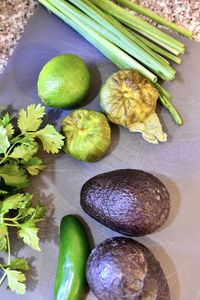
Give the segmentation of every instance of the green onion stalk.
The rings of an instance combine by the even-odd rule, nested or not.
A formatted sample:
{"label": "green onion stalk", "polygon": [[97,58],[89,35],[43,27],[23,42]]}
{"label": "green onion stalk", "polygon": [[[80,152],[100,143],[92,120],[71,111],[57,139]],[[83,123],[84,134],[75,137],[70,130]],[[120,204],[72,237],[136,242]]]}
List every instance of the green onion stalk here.
{"label": "green onion stalk", "polygon": [[[166,63],[158,54],[153,51],[136,37],[135,37],[127,30],[115,19],[107,16],[97,7],[87,0],[68,0],[72,3],[93,19],[97,23],[102,26],[100,27],[96,25],[96,30],[103,35],[112,42],[128,53],[147,67],[154,73],[164,80],[170,80],[174,79],[176,71]],[[82,17],[83,22],[88,22],[83,20],[86,18],[85,13]],[[77,11],[77,17],[82,15]],[[75,12],[75,8],[73,8],[71,13]],[[105,29],[108,32],[105,36]]]}
{"label": "green onion stalk", "polygon": [[135,2],[127,0],[117,0],[118,3],[122,4],[126,7],[134,11],[151,19],[152,20],[156,21],[157,23],[167,27],[176,32],[181,34],[186,37],[190,38],[192,37],[192,33],[186,29],[181,26],[174,23],[166,19],[155,13],[151,10],[135,3]]}
{"label": "green onion stalk", "polygon": [[90,0],[91,2],[104,11],[110,14],[116,18],[121,22],[127,26],[135,30],[158,44],[169,51],[176,55],[179,55],[180,53],[184,53],[185,49],[184,44],[165,33],[158,29],[153,26],[147,22],[120,7],[116,4],[112,2],[109,0]]}
{"label": "green onion stalk", "polygon": [[136,70],[153,82],[157,82],[157,77],[151,72],[119,48],[106,39],[94,30],[94,29],[83,23],[71,13],[71,8],[76,9],[68,3],[63,0],[39,0],[39,2],[45,6],[48,10],[52,12],[78,32],[87,40],[92,44],[120,69],[132,68]]}

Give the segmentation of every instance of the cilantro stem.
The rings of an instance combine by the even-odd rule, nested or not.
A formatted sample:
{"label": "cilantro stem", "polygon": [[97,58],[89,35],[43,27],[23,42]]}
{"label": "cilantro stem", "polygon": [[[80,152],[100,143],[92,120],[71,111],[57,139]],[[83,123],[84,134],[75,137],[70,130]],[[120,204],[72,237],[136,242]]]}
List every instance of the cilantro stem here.
{"label": "cilantro stem", "polygon": [[7,242],[8,258],[8,266],[10,263],[10,253],[11,255],[10,246],[10,241],[8,233],[6,236]]}
{"label": "cilantro stem", "polygon": [[[4,273],[0,280],[0,285],[1,285],[6,277],[6,273]],[[1,267],[3,270],[5,269],[1,266]]]}
{"label": "cilantro stem", "polygon": [[[10,241],[8,233],[6,236],[7,242],[8,257],[7,265],[11,264],[10,263],[11,254],[10,247]],[[2,265],[1,263],[0,266],[4,272],[4,273],[0,280],[0,285],[2,284],[7,275],[6,276],[5,270]]]}
{"label": "cilantro stem", "polygon": [[6,226],[15,227],[20,227],[20,226],[19,222],[18,224],[15,224],[5,223]]}
{"label": "cilantro stem", "polygon": [[0,162],[1,165],[7,158],[8,158],[10,153],[14,147],[16,145],[17,141],[12,145],[11,146],[7,152],[4,157]]}
{"label": "cilantro stem", "polygon": [[3,217],[3,220],[6,221],[16,222],[16,221],[24,218],[25,217],[20,217],[20,214],[19,214],[13,218],[7,218]]}

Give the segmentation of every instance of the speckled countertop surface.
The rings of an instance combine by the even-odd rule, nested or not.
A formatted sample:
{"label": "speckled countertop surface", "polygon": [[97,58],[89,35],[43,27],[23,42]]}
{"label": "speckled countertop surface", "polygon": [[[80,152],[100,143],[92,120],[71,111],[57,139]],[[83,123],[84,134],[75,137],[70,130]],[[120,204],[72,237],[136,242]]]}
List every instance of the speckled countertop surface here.
{"label": "speckled countertop surface", "polygon": [[[1,0],[0,17],[0,73],[2,73],[6,65],[7,61],[9,57],[12,53],[17,42],[21,36],[23,32],[28,20],[33,13],[37,5],[37,0]],[[141,0],[137,0],[136,2],[152,9],[156,12],[170,20],[182,25],[192,31],[195,40],[200,41],[200,0],[147,0],[149,1]]]}

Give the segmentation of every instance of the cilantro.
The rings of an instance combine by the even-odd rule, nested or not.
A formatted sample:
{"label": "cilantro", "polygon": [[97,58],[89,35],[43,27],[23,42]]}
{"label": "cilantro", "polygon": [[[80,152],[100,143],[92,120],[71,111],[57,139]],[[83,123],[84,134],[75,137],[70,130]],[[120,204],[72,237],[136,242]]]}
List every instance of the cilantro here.
{"label": "cilantro", "polygon": [[0,236],[0,251],[1,251],[5,252],[7,249],[7,241],[5,236]]}
{"label": "cilantro", "polygon": [[6,129],[2,126],[0,126],[0,142],[1,140],[0,145],[0,154],[4,153],[5,154],[10,145],[10,142],[9,142]]}
{"label": "cilantro", "polygon": [[23,270],[29,270],[29,268],[28,261],[26,259],[20,258],[15,258],[11,260],[9,265],[6,266],[12,269]]}
{"label": "cilantro", "polygon": [[24,243],[25,243],[35,250],[40,251],[39,243],[39,239],[37,235],[37,233],[39,229],[36,227],[35,222],[34,220],[28,220],[27,222],[21,225],[21,229],[18,232],[18,236],[23,239]]}
{"label": "cilantro", "polygon": [[[25,277],[23,273],[17,270],[28,270],[29,268],[27,259],[19,258],[10,259],[10,248],[9,229],[13,227],[17,230],[18,237],[22,239],[24,242],[35,250],[40,251],[39,244],[39,239],[37,235],[39,229],[36,224],[44,218],[45,213],[45,209],[43,205],[39,203],[33,208],[32,201],[32,195],[28,193],[17,193],[4,198],[0,203],[0,251],[8,251],[8,263],[5,265],[0,264],[0,268],[3,270],[4,274],[0,281],[0,285],[6,276],[8,280],[8,288],[15,292],[19,294],[24,294],[26,289],[25,286]],[[12,215],[8,215],[10,211],[12,211]]]}
{"label": "cilantro", "polygon": [[42,160],[40,158],[36,157],[33,157],[27,161],[22,161],[22,165],[23,164],[30,175],[35,176],[33,175],[38,175],[39,172],[45,168],[45,165],[44,165]]}
{"label": "cilantro", "polygon": [[12,124],[12,119],[8,113],[4,114],[0,119],[0,251],[6,251],[8,255],[7,264],[0,264],[0,268],[4,275],[0,279],[0,286],[7,276],[8,288],[20,295],[24,294],[26,290],[25,282],[26,280],[25,275],[21,272],[29,269],[28,260],[21,258],[15,258],[11,259],[11,248],[10,233],[14,228],[18,237],[22,239],[24,243],[28,245],[35,250],[40,251],[37,223],[45,218],[45,207],[40,203],[34,206],[32,202],[32,195],[28,193],[23,193],[23,188],[27,186],[30,182],[29,177],[37,174],[46,167],[38,154],[40,147],[39,142],[47,153],[58,153],[64,144],[64,138],[53,126],[49,124],[42,128],[40,127],[42,123],[45,112],[45,108],[40,105],[31,104],[25,109],[21,109],[18,116],[17,125]]}
{"label": "cilantro", "polygon": [[0,195],[3,194],[4,194],[4,195],[8,193],[9,192],[1,189],[0,190]]}
{"label": "cilantro", "polygon": [[0,141],[1,139],[0,148],[0,183],[3,179],[3,183],[8,186],[19,188],[23,188],[29,184],[28,175],[37,175],[45,167],[41,159],[37,155],[39,148],[39,140],[41,141],[44,150],[49,153],[58,153],[64,144],[64,137],[59,133],[56,130],[53,125],[47,124],[44,128],[40,128],[45,114],[45,108],[39,104],[38,105],[32,104],[25,109],[20,110],[17,124],[20,131],[17,135],[13,136],[18,130],[14,130],[13,124],[11,122],[12,120],[9,114],[5,114],[0,120]]}
{"label": "cilantro", "polygon": [[1,210],[1,216],[3,213],[3,215],[7,213],[8,212],[12,209],[12,210],[21,208],[25,208],[28,202],[29,204],[32,198],[32,195],[28,194],[29,193],[23,194],[17,193],[19,194],[15,194],[6,198],[2,201]]}
{"label": "cilantro", "polygon": [[64,144],[62,137],[62,135],[57,133],[56,129],[51,125],[47,125],[47,126],[37,132],[36,136],[42,141],[43,146],[44,150],[48,153],[50,152],[54,154],[54,153],[58,153],[59,149],[61,149]]}
{"label": "cilantro", "polygon": [[26,290],[26,288],[25,283],[24,283],[26,279],[24,274],[20,271],[12,270],[8,269],[4,269],[6,270],[4,271],[7,277],[8,281],[8,288],[9,288],[13,291],[20,295],[21,295],[25,294]]}
{"label": "cilantro", "polygon": [[45,213],[45,207],[43,205],[39,204],[36,208],[34,214],[34,218],[37,222],[38,221],[42,218],[44,217]]}
{"label": "cilantro", "polygon": [[4,224],[0,224],[0,251],[6,251],[7,249],[7,241],[6,237],[8,233],[7,226],[3,223]]}
{"label": "cilantro", "polygon": [[7,136],[10,137],[14,134],[14,129],[12,124],[10,123],[11,121],[10,115],[7,112],[2,118],[1,120],[0,118],[0,125],[1,125],[5,128],[7,132]]}
{"label": "cilantro", "polygon": [[31,159],[32,156],[38,151],[38,147],[37,143],[33,143],[29,144],[22,144],[18,146],[17,145],[9,156],[10,158],[21,159],[27,160]]}
{"label": "cilantro", "polygon": [[13,136],[14,132],[14,128],[12,124],[8,124],[5,128],[6,128],[8,138],[11,138]]}
{"label": "cilantro", "polygon": [[19,112],[18,126],[19,128],[22,132],[33,131],[37,131],[40,126],[42,122],[42,119],[45,114],[45,109],[39,103],[36,107],[35,104],[32,104],[27,107],[27,110],[23,109]]}
{"label": "cilantro", "polygon": [[3,125],[5,127],[9,124],[11,119],[9,114],[7,113],[5,113],[5,114],[2,118],[0,122],[2,126]]}
{"label": "cilantro", "polygon": [[27,186],[29,182],[27,175],[24,169],[19,166],[18,164],[9,162],[0,167],[0,178],[2,177],[6,185],[13,186],[20,188]]}

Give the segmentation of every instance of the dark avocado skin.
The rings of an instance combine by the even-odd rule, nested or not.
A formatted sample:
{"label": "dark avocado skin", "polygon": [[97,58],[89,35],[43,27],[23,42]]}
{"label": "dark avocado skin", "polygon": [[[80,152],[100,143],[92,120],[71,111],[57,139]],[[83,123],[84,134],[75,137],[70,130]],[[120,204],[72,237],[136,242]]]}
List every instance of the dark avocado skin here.
{"label": "dark avocado skin", "polygon": [[147,263],[148,267],[147,273],[144,282],[143,292],[141,294],[139,298],[141,300],[170,300],[170,292],[168,284],[164,273],[159,263],[154,256],[147,247],[146,247],[138,242],[134,241],[135,244],[137,248],[141,250]]}
{"label": "dark avocado skin", "polygon": [[170,300],[170,293],[167,281],[158,261],[155,258],[151,252],[143,245],[129,238],[121,237],[108,239],[96,247],[89,256],[86,269],[86,275],[89,286],[99,300]]}
{"label": "dark avocado skin", "polygon": [[151,174],[139,170],[127,169],[121,169],[97,175],[86,182],[81,189],[81,206],[86,213],[99,222],[113,230],[126,235],[133,236],[138,236],[150,234],[163,225],[169,214],[170,206],[170,199],[168,191],[160,180]]}

